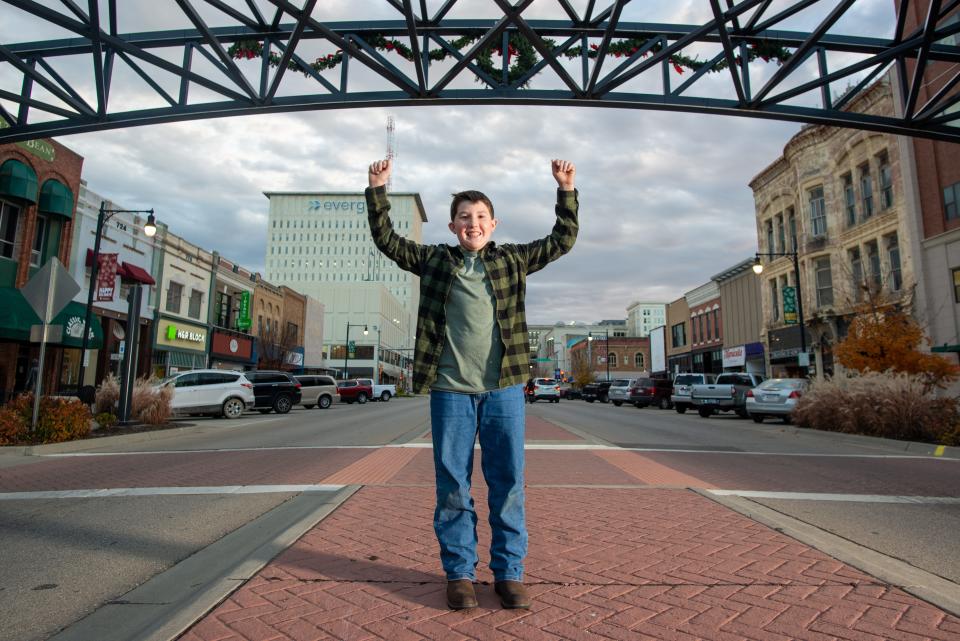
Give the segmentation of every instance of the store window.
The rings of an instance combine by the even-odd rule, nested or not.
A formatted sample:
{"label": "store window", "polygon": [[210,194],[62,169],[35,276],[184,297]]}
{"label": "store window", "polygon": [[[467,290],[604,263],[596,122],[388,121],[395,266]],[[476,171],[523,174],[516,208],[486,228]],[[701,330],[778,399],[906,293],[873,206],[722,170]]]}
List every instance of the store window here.
{"label": "store window", "polygon": [[195,319],[199,319],[201,314],[202,292],[198,290],[191,290],[188,309],[188,316]]}
{"label": "store window", "polygon": [[7,258],[13,258],[16,239],[17,227],[21,211],[19,207],[11,203],[4,201],[0,201],[0,256]]}
{"label": "store window", "polygon": [[960,189],[960,181],[952,185],[945,188],[943,193],[944,201],[944,211],[946,220],[951,220],[960,218]]}
{"label": "store window", "polygon": [[36,226],[34,240],[31,249],[30,262],[31,266],[38,267],[42,264],[45,247],[47,241],[49,226],[49,221],[46,215],[38,215],[36,221]]}
{"label": "store window", "polygon": [[168,285],[165,309],[168,312],[178,314],[180,313],[183,286],[176,282],[170,281]]}
{"label": "store window", "polygon": [[644,355],[641,351],[634,354],[634,364],[635,368],[642,372],[645,369],[644,362]]}

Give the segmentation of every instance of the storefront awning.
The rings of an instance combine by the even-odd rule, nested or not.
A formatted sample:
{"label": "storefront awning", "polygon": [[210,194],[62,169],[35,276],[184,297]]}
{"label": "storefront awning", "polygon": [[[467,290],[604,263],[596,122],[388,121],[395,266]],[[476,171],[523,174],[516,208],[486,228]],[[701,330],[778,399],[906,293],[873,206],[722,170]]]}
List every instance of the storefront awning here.
{"label": "storefront awning", "polygon": [[947,353],[956,352],[960,353],[960,345],[953,345],[945,344],[941,346],[935,346],[931,348],[931,351],[937,353]]}
{"label": "storefront awning", "polygon": [[127,262],[122,262],[118,273],[124,281],[129,281],[138,282],[147,285],[154,285],[157,283],[146,270],[134,264]]}
{"label": "storefront awning", "polygon": [[27,164],[15,159],[9,159],[0,166],[0,196],[5,196],[33,203],[37,203],[38,191],[38,179],[36,173]]}
{"label": "storefront awning", "polygon": [[48,179],[42,186],[39,193],[38,212],[60,215],[69,219],[72,218],[74,201],[72,191],[64,184],[54,179]]}
{"label": "storefront awning", "polygon": [[[30,341],[31,326],[40,324],[40,320],[18,288],[0,288],[0,338],[21,341]],[[63,325],[63,338],[60,344],[69,347],[82,347],[83,325],[86,308],[83,304],[72,301],[54,318],[52,325]],[[91,316],[92,333],[87,346],[92,349],[100,348],[104,342],[102,328],[95,315]]]}

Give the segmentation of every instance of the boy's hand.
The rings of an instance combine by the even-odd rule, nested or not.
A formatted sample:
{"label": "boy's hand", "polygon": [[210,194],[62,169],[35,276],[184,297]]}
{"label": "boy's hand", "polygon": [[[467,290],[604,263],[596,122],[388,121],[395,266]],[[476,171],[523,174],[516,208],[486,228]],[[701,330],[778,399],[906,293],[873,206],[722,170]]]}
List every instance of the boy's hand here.
{"label": "boy's hand", "polygon": [[369,166],[368,175],[368,182],[370,187],[374,188],[386,185],[390,177],[392,166],[392,162],[388,159],[376,161]]}
{"label": "boy's hand", "polygon": [[554,158],[551,162],[552,173],[558,184],[560,190],[567,191],[573,191],[575,188],[575,174],[576,170],[574,164],[569,161]]}

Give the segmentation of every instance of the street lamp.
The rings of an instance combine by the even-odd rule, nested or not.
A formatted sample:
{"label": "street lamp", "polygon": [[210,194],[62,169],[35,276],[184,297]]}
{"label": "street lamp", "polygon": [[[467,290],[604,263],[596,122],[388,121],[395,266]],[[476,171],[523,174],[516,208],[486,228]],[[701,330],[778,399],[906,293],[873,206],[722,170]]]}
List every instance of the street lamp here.
{"label": "street lamp", "polygon": [[377,332],[377,343],[375,353],[375,365],[374,363],[375,371],[375,379],[378,386],[381,382],[380,371],[380,360],[381,338],[381,330],[379,326],[374,326],[374,328]]}
{"label": "street lamp", "polygon": [[350,327],[363,327],[363,334],[368,336],[368,329],[367,325],[355,324],[350,324],[348,321],[347,326],[345,344],[344,371],[344,379],[349,377],[348,365],[349,349],[349,343]]}
{"label": "street lamp", "polygon": [[[101,201],[97,222],[92,260],[90,279],[83,331],[78,383],[78,395],[83,386],[86,366],[85,365],[89,341],[90,327],[92,312],[94,291],[99,270],[99,257],[101,242],[101,237],[104,225],[117,213],[145,213],[149,215],[143,232],[149,237],[153,237],[157,230],[153,209],[145,210],[128,210],[106,209],[105,201]],[[133,322],[139,322],[139,320],[128,319],[128,323]]]}
{"label": "street lamp", "polygon": [[[755,256],[755,261],[752,267],[755,274],[760,275],[763,271],[763,266],[760,260],[760,256],[775,257],[792,257],[795,276],[797,308],[799,321],[800,334],[801,354],[807,355],[805,335],[805,325],[800,282],[801,280],[800,275],[798,255],[797,251],[790,252],[757,252]],[[809,360],[804,366],[809,367]],[[800,358],[798,355],[798,366],[800,363]]]}

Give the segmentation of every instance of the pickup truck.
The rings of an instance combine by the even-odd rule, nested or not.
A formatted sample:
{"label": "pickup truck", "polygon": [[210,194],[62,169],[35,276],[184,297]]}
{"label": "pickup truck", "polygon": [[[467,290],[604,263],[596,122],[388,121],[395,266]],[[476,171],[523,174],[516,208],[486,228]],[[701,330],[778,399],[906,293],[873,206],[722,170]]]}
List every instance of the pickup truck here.
{"label": "pickup truck", "polygon": [[581,397],[587,402],[592,403],[597,400],[606,404],[609,400],[608,395],[608,391],[612,381],[597,381],[599,382],[589,383],[583,387]]}
{"label": "pickup truck", "polygon": [[[337,381],[337,390],[340,396],[341,402],[348,404],[356,403],[363,404],[373,397],[373,387],[369,383],[370,379],[350,379],[346,380]],[[367,384],[361,384],[362,380],[367,382]]]}
{"label": "pickup truck", "polygon": [[397,394],[395,385],[389,384],[380,384],[374,383],[372,379],[356,379],[360,385],[369,386],[372,390],[370,398],[372,400],[379,400],[383,402],[388,402],[391,398]]}
{"label": "pickup truck", "polygon": [[747,418],[746,403],[746,392],[760,384],[764,377],[758,374],[744,373],[725,373],[719,375],[714,383],[697,384],[693,385],[690,391],[690,399],[693,406],[697,408],[700,417],[710,417],[714,412],[727,411],[732,411],[742,418]]}

